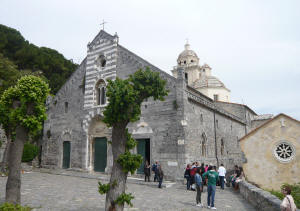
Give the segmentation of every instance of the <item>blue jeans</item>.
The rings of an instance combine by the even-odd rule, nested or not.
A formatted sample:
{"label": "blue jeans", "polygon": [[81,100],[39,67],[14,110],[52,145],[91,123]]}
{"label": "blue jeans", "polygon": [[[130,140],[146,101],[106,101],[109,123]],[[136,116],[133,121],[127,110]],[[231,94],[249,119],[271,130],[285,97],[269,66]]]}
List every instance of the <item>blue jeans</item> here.
{"label": "blue jeans", "polygon": [[187,181],[187,190],[189,190],[191,185],[191,180],[190,176],[185,176],[185,177]]}
{"label": "blue jeans", "polygon": [[214,207],[214,202],[216,187],[215,185],[208,185],[207,190],[208,193],[207,198],[207,205],[213,207]]}
{"label": "blue jeans", "polygon": [[224,189],[224,176],[219,176],[221,189],[225,190]]}

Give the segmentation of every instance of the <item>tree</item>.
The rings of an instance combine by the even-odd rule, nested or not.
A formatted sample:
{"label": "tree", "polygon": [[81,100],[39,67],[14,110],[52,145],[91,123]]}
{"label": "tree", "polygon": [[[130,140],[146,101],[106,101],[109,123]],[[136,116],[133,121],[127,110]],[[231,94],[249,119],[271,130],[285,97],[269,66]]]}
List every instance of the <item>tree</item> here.
{"label": "tree", "polygon": [[43,122],[46,118],[45,101],[49,93],[48,84],[38,77],[34,76],[25,76],[18,80],[17,84],[13,87],[8,88],[1,97],[0,102],[0,124],[2,124],[6,134],[10,134],[12,138],[9,150],[8,167],[9,172],[6,187],[6,202],[15,204],[19,204],[21,196],[20,193],[21,181],[21,177],[20,173],[21,169],[21,161],[24,145],[28,137],[33,137],[37,135],[39,131],[41,131]]}
{"label": "tree", "polygon": [[77,68],[78,64],[74,64],[72,60],[68,60],[61,54],[55,50],[49,48],[36,46],[28,41],[24,39],[20,32],[12,28],[0,24],[0,53],[5,57],[16,64],[18,70],[22,72],[25,70],[30,70],[34,72],[40,71],[49,81],[49,85],[51,89],[52,94],[55,94]]}
{"label": "tree", "polygon": [[129,122],[134,122],[139,119],[141,112],[141,103],[147,98],[151,97],[155,100],[164,100],[164,96],[168,95],[168,90],[165,89],[166,81],[161,79],[158,72],[153,72],[148,68],[145,70],[140,69],[132,75],[130,75],[128,79],[124,80],[118,78],[114,81],[109,81],[107,88],[107,97],[109,98],[109,102],[104,111],[104,121],[108,127],[112,127],[112,140],[113,164],[110,181],[110,184],[101,184],[99,181],[99,192],[102,194],[106,193],[106,201],[105,210],[123,210],[125,202],[132,206],[131,202],[130,202],[133,196],[125,193],[125,188],[128,172],[134,173],[141,163],[142,159],[140,155],[132,154],[129,151],[136,145],[136,141],[132,139],[126,128]]}

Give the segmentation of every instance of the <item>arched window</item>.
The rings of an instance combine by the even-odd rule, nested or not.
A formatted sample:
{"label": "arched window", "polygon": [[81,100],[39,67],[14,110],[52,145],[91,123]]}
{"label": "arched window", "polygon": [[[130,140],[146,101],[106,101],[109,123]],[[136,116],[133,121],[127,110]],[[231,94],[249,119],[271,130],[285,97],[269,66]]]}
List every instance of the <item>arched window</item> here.
{"label": "arched window", "polygon": [[204,157],[206,157],[206,151],[207,139],[205,133],[203,133],[202,136],[201,151],[201,155]]}
{"label": "arched window", "polygon": [[102,54],[100,54],[96,60],[97,67],[98,66],[102,68],[105,67],[106,63],[106,59],[104,55]]}
{"label": "arched window", "polygon": [[224,155],[224,141],[225,140],[221,139],[221,155]]}
{"label": "arched window", "polygon": [[96,85],[96,105],[105,105],[106,103],[106,91],[105,82],[102,80],[100,80]]}

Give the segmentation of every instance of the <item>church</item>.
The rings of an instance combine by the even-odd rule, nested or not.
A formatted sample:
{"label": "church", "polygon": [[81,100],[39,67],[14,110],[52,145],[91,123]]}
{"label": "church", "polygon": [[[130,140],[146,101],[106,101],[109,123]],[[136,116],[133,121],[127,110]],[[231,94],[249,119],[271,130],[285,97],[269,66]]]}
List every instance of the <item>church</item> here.
{"label": "church", "polygon": [[[44,124],[42,144],[42,156],[41,161],[42,167],[51,168],[67,168],[92,172],[110,172],[112,167],[111,130],[102,122],[104,109],[108,102],[106,98],[106,89],[107,81],[119,78],[124,79],[139,69],[148,67],[153,71],[159,72],[161,78],[167,81],[167,88],[170,92],[164,101],[155,101],[149,99],[142,103],[140,120],[128,125],[129,132],[138,143],[134,151],[142,155],[150,163],[157,161],[161,164],[167,179],[182,180],[184,169],[187,163],[197,161],[201,163],[218,165],[222,163],[230,170],[236,164],[240,166],[244,159],[239,142],[240,138],[244,136],[270,118],[270,116],[258,115],[247,106],[230,102],[230,90],[216,77],[212,75],[212,68],[207,64],[200,65],[200,60],[196,53],[190,49],[190,45],[186,42],[183,52],[179,54],[176,65],[170,75],[151,64],[121,45],[120,46],[118,34],[112,35],[102,30],[98,34],[87,46],[87,55],[78,68],[71,76],[54,97],[49,97],[46,104],[48,118]],[[136,173],[143,173],[143,163]]]}

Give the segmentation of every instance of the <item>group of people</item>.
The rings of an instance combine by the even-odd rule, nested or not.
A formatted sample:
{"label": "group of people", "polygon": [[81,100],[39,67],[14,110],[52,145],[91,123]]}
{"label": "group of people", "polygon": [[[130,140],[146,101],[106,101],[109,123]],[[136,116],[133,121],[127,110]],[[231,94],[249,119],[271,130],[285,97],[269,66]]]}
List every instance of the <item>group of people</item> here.
{"label": "group of people", "polygon": [[201,167],[198,162],[195,162],[191,164],[188,164],[185,170],[184,175],[185,178],[187,182],[187,190],[195,190],[197,191],[196,198],[196,206],[202,207],[201,200],[201,194],[203,190],[204,185],[207,185],[207,207],[210,209],[216,209],[214,205],[214,203],[216,188],[217,183],[220,183],[221,187],[221,189],[224,189],[224,182],[226,171],[222,163],[220,166],[217,173],[217,167],[215,166],[209,165],[205,165],[202,162]]}
{"label": "group of people", "polygon": [[158,187],[161,188],[162,188],[162,183],[164,175],[164,173],[160,164],[157,161],[151,165],[153,166],[151,167],[148,161],[146,159],[144,167],[145,182],[150,182],[151,170],[154,174],[154,182],[158,182]]}

